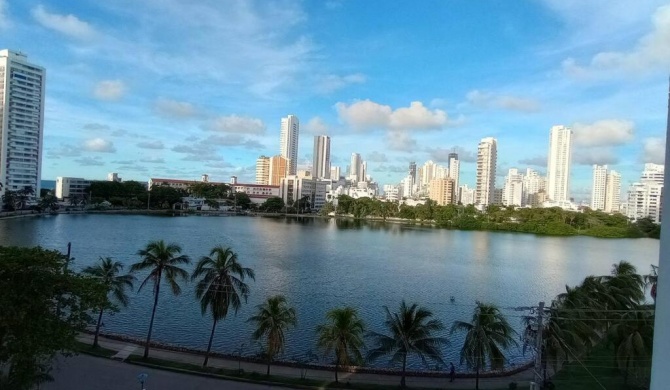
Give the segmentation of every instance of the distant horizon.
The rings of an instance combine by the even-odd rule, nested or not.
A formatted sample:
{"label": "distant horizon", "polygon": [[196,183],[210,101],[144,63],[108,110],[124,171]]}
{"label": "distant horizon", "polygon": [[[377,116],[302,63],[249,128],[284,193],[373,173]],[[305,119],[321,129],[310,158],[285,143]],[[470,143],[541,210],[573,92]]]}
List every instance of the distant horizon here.
{"label": "distant horizon", "polygon": [[380,185],[397,183],[407,174],[409,161],[447,163],[448,153],[456,149],[461,161],[460,183],[474,187],[477,144],[484,136],[498,139],[498,188],[509,168],[532,169],[546,173],[550,126],[562,124],[575,130],[570,196],[580,201],[590,198],[593,164],[606,165],[622,174],[622,191],[638,179],[645,162],[664,163],[668,86],[670,7],[668,0],[613,4],[607,1],[571,2],[544,0],[497,4],[459,0],[453,2],[401,3],[385,8],[383,17],[374,3],[339,0],[246,3],[199,0],[197,5],[151,1],[134,4],[134,12],[127,13],[128,4],[86,1],[66,4],[44,4],[38,0],[15,2],[0,0],[0,27],[4,47],[26,53],[29,62],[45,67],[47,75],[42,175],[103,178],[112,170],[127,180],[144,181],[150,177],[195,178],[206,172],[213,181],[227,181],[233,174],[244,182],[254,182],[256,157],[279,154],[280,118],[292,113],[300,119],[299,170],[310,166],[314,134],[330,135],[332,162],[344,171],[350,154],[357,151],[368,163],[368,172]]}

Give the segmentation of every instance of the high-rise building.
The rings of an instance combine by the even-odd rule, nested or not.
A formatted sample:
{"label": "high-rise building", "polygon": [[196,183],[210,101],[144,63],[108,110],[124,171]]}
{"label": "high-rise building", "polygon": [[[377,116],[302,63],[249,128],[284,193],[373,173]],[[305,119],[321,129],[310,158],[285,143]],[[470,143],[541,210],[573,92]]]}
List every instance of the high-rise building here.
{"label": "high-rise building", "polygon": [[351,159],[351,163],[349,168],[349,179],[354,182],[364,182],[368,179],[366,177],[367,175],[367,165],[365,161],[364,162],[359,153],[352,153]]}
{"label": "high-rise building", "polygon": [[570,187],[571,151],[571,142],[572,132],[571,128],[560,125],[552,127],[550,131],[550,140],[548,157],[547,176],[547,195],[550,201],[559,203],[570,201]]}
{"label": "high-rise building", "polygon": [[460,201],[462,205],[471,205],[475,204],[475,194],[476,192],[474,188],[470,188],[466,185],[464,185],[459,187],[459,195]]}
{"label": "high-rise building", "polygon": [[[458,189],[459,187],[460,166],[460,162],[458,158],[458,154],[454,152],[448,155],[449,160],[448,165],[449,172],[449,176],[454,182],[454,188]],[[454,203],[458,203],[458,191],[454,191],[455,198],[454,199]]]}
{"label": "high-rise building", "polygon": [[409,175],[411,178],[411,186],[413,186],[416,184],[417,174],[417,167],[416,162],[413,161],[409,163]]}
{"label": "high-rise building", "polygon": [[617,172],[612,170],[607,176],[606,185],[605,207],[604,211],[609,213],[620,212],[621,181],[621,175]]}
{"label": "high-rise building", "polygon": [[591,200],[591,209],[596,210],[604,211],[605,209],[606,192],[607,178],[607,172],[608,168],[607,165],[593,165],[593,180]]}
{"label": "high-rise building", "polygon": [[268,185],[270,181],[270,157],[260,156],[256,162],[256,184],[261,185]]}
{"label": "high-rise building", "polygon": [[281,119],[280,144],[280,152],[281,156],[288,160],[287,171],[286,175],[295,175],[297,172],[298,150],[299,132],[299,121],[297,116],[293,115],[289,115],[286,117]]}
{"label": "high-rise building", "polygon": [[541,176],[538,172],[530,168],[526,168],[526,173],[523,177],[523,205],[530,205],[534,207],[542,206],[540,200],[544,203],[544,196],[540,197],[536,196],[540,191],[545,192],[546,183],[545,178]]}
{"label": "high-rise building", "polygon": [[107,177],[107,181],[114,182],[121,182],[123,178],[119,177],[118,173],[114,172],[110,172],[112,173],[108,173]]}
{"label": "high-rise building", "polygon": [[505,183],[503,189],[501,203],[506,206],[524,206],[525,204],[523,194],[524,194],[523,187],[523,175],[519,173],[518,169],[513,168],[508,170],[508,174],[505,179]]}
{"label": "high-rise building", "polygon": [[34,197],[39,197],[41,186],[41,169],[44,117],[45,91],[45,82],[46,72],[44,68],[28,62],[27,56],[19,52],[1,49],[0,54],[0,196],[4,194],[6,190],[16,191],[31,187],[34,191]]}
{"label": "high-rise building", "polygon": [[331,173],[330,150],[330,137],[326,135],[319,135],[314,137],[313,163],[312,170],[312,176],[319,179],[329,179]]}
{"label": "high-rise building", "polygon": [[429,188],[429,199],[436,201],[438,205],[445,205],[453,203],[455,188],[453,179],[447,178],[437,178],[430,181]]}
{"label": "high-rise building", "polygon": [[629,188],[628,193],[627,216],[632,219],[637,219],[649,217],[656,223],[661,223],[662,217],[662,203],[664,183],[663,181],[664,173],[664,166],[656,164],[645,164],[645,168],[641,175],[640,182],[633,183]]}
{"label": "high-rise building", "polygon": [[341,171],[339,166],[331,166],[330,175],[330,179],[336,181],[337,181],[340,179],[341,175]]}
{"label": "high-rise building", "polygon": [[475,204],[485,206],[494,203],[497,156],[497,139],[490,137],[482,139],[478,146],[477,169],[475,196]]}
{"label": "high-rise building", "polygon": [[275,155],[269,159],[269,185],[276,186],[280,185],[282,179],[286,177],[289,163],[287,159],[279,155]]}

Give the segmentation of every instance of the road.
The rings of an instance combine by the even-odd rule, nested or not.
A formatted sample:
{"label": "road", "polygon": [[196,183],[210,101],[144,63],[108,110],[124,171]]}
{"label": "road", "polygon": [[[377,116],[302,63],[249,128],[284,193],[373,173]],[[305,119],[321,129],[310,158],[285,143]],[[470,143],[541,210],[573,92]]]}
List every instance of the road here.
{"label": "road", "polygon": [[283,388],[216,379],[152,369],[111,360],[82,355],[65,359],[60,357],[55,363],[52,375],[56,381],[42,385],[40,390],[141,390],[137,377],[141,373],[149,374],[145,385],[145,390],[216,390],[227,389],[236,390],[260,390],[264,389],[287,390]]}

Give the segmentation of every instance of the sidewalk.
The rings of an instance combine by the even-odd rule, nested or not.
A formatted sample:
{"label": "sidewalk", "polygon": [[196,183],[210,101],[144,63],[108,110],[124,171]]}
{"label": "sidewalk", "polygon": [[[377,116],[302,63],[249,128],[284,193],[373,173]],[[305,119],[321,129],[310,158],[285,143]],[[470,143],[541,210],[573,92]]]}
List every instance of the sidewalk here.
{"label": "sidewalk", "polygon": [[[406,377],[407,387],[417,387],[447,389],[475,389],[475,378],[458,378],[451,384],[447,378],[413,377]],[[398,386],[400,382],[400,376],[363,373],[355,373],[339,372],[339,381],[345,384],[349,381],[353,383],[362,383],[394,386]],[[525,371],[508,377],[490,378],[480,378],[480,389],[507,389],[510,382],[517,382],[521,390],[533,378],[532,370]],[[204,356],[182,352],[170,351],[157,348],[151,348],[150,357],[177,362],[192,364],[200,366],[204,360]],[[100,346],[111,350],[118,351],[128,350],[128,346],[136,345],[135,354],[142,354],[143,346],[131,343],[113,340],[100,336],[99,341]],[[301,368],[272,365],[271,370],[272,375],[295,378],[301,378]],[[238,370],[238,360],[233,360],[210,357],[208,367],[221,368],[232,370]],[[334,372],[326,370],[308,369],[306,378],[328,381],[334,381]],[[246,372],[266,373],[267,365],[241,361],[241,368]],[[93,336],[88,334],[79,334],[78,340],[85,343],[92,344]]]}

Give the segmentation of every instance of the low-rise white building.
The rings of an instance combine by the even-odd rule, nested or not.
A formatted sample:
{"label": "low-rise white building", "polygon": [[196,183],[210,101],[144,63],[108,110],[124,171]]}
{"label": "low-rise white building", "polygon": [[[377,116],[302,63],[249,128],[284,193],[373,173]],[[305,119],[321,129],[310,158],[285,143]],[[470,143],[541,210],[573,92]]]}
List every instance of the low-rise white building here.
{"label": "low-rise white building", "polygon": [[291,205],[296,201],[304,197],[308,197],[312,209],[318,210],[324,205],[327,200],[327,187],[332,182],[329,180],[320,180],[307,176],[291,175],[281,179],[279,190],[279,195],[284,201],[286,205]]}
{"label": "low-rise white building", "polygon": [[56,182],[55,195],[57,199],[62,200],[68,200],[72,198],[82,198],[86,195],[85,190],[90,186],[92,181],[87,179],[71,177],[57,177]]}

